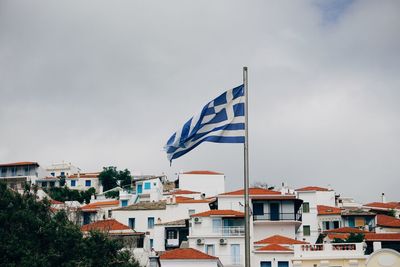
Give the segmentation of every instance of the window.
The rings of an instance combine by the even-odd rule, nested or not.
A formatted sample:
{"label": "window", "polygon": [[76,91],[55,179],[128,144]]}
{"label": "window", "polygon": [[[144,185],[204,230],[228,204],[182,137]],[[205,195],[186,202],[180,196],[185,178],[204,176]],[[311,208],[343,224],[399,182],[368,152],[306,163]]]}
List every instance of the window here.
{"label": "window", "polygon": [[195,214],[195,209],[189,209],[188,211],[189,217],[194,214]]}
{"label": "window", "polygon": [[271,267],[272,266],[271,261],[261,261],[260,263],[260,267]]}
{"label": "window", "polygon": [[129,218],[128,221],[128,226],[132,229],[136,228],[135,227],[135,218]]}
{"label": "window", "polygon": [[310,202],[304,202],[303,205],[303,213],[309,213],[310,212],[309,203]]}
{"label": "window", "polygon": [[222,222],[221,218],[216,218],[212,219],[213,234],[214,233],[219,233],[220,230],[222,225]]}
{"label": "window", "polygon": [[55,177],[53,176],[55,176],[55,173],[53,172],[51,172],[51,176]]}
{"label": "window", "polygon": [[334,221],[333,224],[333,228],[336,229],[340,227],[339,221]]}
{"label": "window", "polygon": [[253,203],[253,215],[264,215],[264,204],[262,203]]}
{"label": "window", "polygon": [[167,239],[177,239],[177,231],[175,230],[167,230]]}
{"label": "window", "polygon": [[289,267],[289,262],[287,261],[278,261],[278,267]]}
{"label": "window", "polygon": [[137,187],[137,194],[142,194],[142,188],[143,190],[142,185],[143,184],[138,184]]}
{"label": "window", "polygon": [[150,248],[153,248],[154,246],[154,240],[152,239],[150,239]]}
{"label": "window", "polygon": [[76,185],[76,180],[71,180],[71,187],[75,187]]}
{"label": "window", "polygon": [[330,228],[330,222],[323,222],[323,230],[329,230]]}
{"label": "window", "polygon": [[12,174],[11,176],[16,176],[16,168],[12,168],[11,170]]}
{"label": "window", "polygon": [[128,206],[128,200],[121,200],[121,206],[124,207]]}
{"label": "window", "polygon": [[349,217],[348,220],[348,226],[351,227],[355,227],[355,221],[354,217]]}
{"label": "window", "polygon": [[111,218],[112,216],[112,210],[108,210],[108,218]]}
{"label": "window", "polygon": [[85,180],[85,185],[86,187],[90,187],[91,185],[91,180]]}
{"label": "window", "polygon": [[154,217],[148,217],[148,229],[153,229],[154,227]]}
{"label": "window", "polygon": [[47,187],[47,182],[42,182],[41,185],[41,187],[45,187],[43,188]]}
{"label": "window", "polygon": [[214,256],[215,254],[215,248],[213,244],[206,244],[205,249],[205,253],[209,255]]}
{"label": "window", "polygon": [[304,225],[303,228],[303,235],[306,236],[310,236],[310,226],[308,225]]}
{"label": "window", "polygon": [[65,176],[65,172],[62,172],[61,171],[60,176]]}
{"label": "window", "polygon": [[240,264],[240,245],[238,244],[232,244],[231,247],[231,260],[232,264],[236,265]]}
{"label": "window", "polygon": [[150,182],[146,182],[144,185],[144,188],[145,190],[148,189],[146,190],[151,189],[151,183]]}
{"label": "window", "polygon": [[29,175],[29,166],[26,166],[24,169],[25,175]]}
{"label": "window", "polygon": [[50,187],[54,187],[55,186],[55,182],[54,181],[50,181],[49,183]]}

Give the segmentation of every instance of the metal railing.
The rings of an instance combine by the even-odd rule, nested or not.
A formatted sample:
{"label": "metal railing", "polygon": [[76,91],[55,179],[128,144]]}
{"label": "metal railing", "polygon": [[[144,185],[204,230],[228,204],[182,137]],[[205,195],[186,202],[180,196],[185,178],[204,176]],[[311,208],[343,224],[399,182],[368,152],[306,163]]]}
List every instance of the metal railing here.
{"label": "metal railing", "polygon": [[258,220],[277,221],[301,221],[302,219],[302,214],[300,213],[263,213],[265,214],[257,215],[253,215],[253,217],[254,221]]}

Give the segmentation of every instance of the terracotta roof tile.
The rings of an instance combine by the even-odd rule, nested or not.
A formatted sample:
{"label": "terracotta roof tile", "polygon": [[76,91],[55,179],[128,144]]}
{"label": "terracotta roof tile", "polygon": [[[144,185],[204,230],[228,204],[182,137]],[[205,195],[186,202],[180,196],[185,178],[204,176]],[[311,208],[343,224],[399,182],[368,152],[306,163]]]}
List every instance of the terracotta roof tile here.
{"label": "terracotta roof tile", "polygon": [[323,205],[317,205],[318,216],[319,215],[340,215],[341,213],[341,209],[336,207],[327,206]]}
{"label": "terracotta roof tile", "polygon": [[388,202],[384,203],[380,202],[371,202],[373,203],[368,203],[363,205],[363,206],[375,208],[390,209],[400,209],[400,202]]}
{"label": "terracotta roof tile", "polygon": [[391,216],[381,214],[377,214],[377,224],[378,226],[391,227],[396,227],[394,228],[400,227],[400,219],[395,218]]}
{"label": "terracotta roof tile", "polygon": [[67,177],[71,179],[80,178],[98,178],[99,172],[94,172],[96,173],[88,173],[72,174]]}
{"label": "terracotta roof tile", "polygon": [[197,170],[193,171],[185,172],[182,174],[191,174],[206,175],[223,175],[223,173],[216,172],[212,171],[204,170]]}
{"label": "terracotta roof tile", "polygon": [[279,235],[275,235],[266,238],[253,243],[258,244],[297,244],[308,244],[308,242],[301,241],[290,238],[283,236]]}
{"label": "terracotta roof tile", "polygon": [[160,260],[167,260],[182,259],[186,259],[207,260],[216,260],[219,258],[204,253],[198,250],[191,248],[180,248],[172,250],[171,250],[164,253],[160,256]]}
{"label": "terracotta roof tile", "polygon": [[198,200],[191,198],[186,197],[178,196],[176,198],[176,203],[182,203],[180,204],[191,203],[209,203],[215,201],[212,199],[196,199]]}
{"label": "terracotta roof tile", "polygon": [[368,241],[400,241],[400,233],[366,233],[365,236],[365,240]]}
{"label": "terracotta roof tile", "polygon": [[334,240],[335,238],[340,239],[344,239],[348,238],[350,234],[348,233],[328,233],[327,236],[329,239]]}
{"label": "terracotta roof tile", "polygon": [[[281,195],[281,192],[266,189],[262,188],[249,188],[249,195]],[[233,196],[237,195],[242,196],[244,193],[244,189],[240,189],[240,190],[233,191],[220,194],[220,196],[223,195],[233,195]]]}
{"label": "terracotta roof tile", "polygon": [[289,248],[282,246],[278,244],[269,244],[271,245],[264,246],[256,250],[259,251],[274,251],[289,252],[293,252],[293,250]]}
{"label": "terracotta roof tile", "polygon": [[244,217],[244,213],[239,211],[231,210],[211,210],[207,211],[195,214],[192,214],[191,217],[207,217],[211,216],[230,217]]}
{"label": "terracotta roof tile", "polygon": [[20,162],[8,163],[4,163],[0,164],[0,167],[7,167],[18,166],[22,166],[33,165],[38,166],[40,165],[36,162],[31,162],[28,161],[24,162]]}
{"label": "terracotta roof tile", "polygon": [[64,202],[62,202],[55,200],[51,199],[49,200],[51,204],[55,205],[64,204]]}
{"label": "terracotta roof tile", "polygon": [[306,186],[308,187],[304,187],[294,190],[297,191],[331,191],[330,189],[316,186]]}
{"label": "terracotta roof tile", "polygon": [[169,193],[173,195],[189,194],[200,194],[200,192],[193,191],[189,190],[178,189],[176,190],[175,190]]}
{"label": "terracotta roof tile", "polygon": [[86,210],[96,210],[100,208],[111,206],[118,206],[119,204],[119,200],[108,200],[110,201],[105,201],[90,203],[86,205],[81,207],[81,210],[85,211]]}
{"label": "terracotta roof tile", "polygon": [[131,230],[131,228],[119,222],[114,219],[110,219],[106,220],[103,220],[94,222],[90,224],[84,225],[81,227],[81,231],[88,231],[92,230],[105,231],[114,231],[127,230]]}
{"label": "terracotta roof tile", "polygon": [[349,227],[342,227],[340,228],[332,229],[324,231],[324,233],[368,233],[368,231],[365,231],[357,228]]}

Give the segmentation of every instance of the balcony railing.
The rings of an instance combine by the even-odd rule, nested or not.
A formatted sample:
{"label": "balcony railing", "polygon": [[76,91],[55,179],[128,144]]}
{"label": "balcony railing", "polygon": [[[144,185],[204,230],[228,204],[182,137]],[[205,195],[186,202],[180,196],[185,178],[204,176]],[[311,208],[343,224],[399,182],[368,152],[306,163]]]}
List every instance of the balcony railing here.
{"label": "balcony railing", "polygon": [[363,247],[363,243],[343,243],[341,244],[314,244],[294,245],[294,251],[295,257],[306,257],[329,256],[358,256],[364,254]]}
{"label": "balcony railing", "polygon": [[253,215],[254,222],[255,221],[261,220],[272,221],[301,221],[302,219],[302,214],[300,213],[263,213],[265,214],[257,215]]}
{"label": "balcony railing", "polygon": [[226,236],[243,236],[245,235],[245,231],[244,226],[228,226],[224,227],[219,227],[209,228],[203,227],[199,229],[192,229],[192,231],[191,235],[196,236],[215,236],[219,237]]}

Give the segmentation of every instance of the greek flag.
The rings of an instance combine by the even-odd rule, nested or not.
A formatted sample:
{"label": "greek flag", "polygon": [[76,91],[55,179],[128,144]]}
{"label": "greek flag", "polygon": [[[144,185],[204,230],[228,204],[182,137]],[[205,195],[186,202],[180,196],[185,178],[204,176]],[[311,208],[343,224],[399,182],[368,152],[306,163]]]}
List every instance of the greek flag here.
{"label": "greek flag", "polygon": [[169,139],[165,147],[169,161],[180,157],[193,149],[203,142],[226,143],[245,143],[245,108],[244,85],[239,86],[227,91],[205,105],[202,110],[198,115],[194,116],[185,123],[182,128],[173,134]]}

